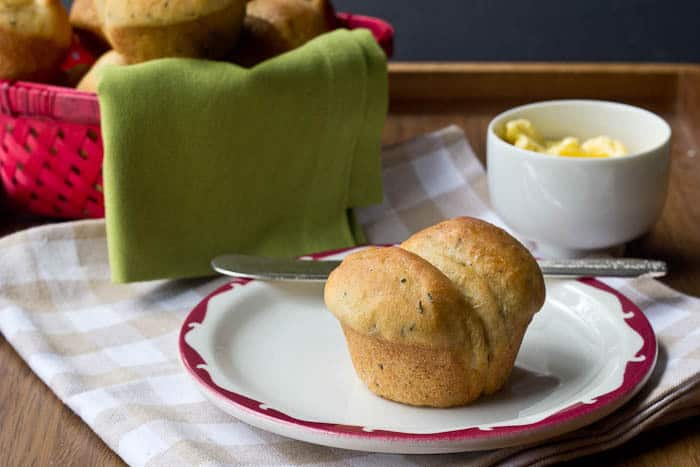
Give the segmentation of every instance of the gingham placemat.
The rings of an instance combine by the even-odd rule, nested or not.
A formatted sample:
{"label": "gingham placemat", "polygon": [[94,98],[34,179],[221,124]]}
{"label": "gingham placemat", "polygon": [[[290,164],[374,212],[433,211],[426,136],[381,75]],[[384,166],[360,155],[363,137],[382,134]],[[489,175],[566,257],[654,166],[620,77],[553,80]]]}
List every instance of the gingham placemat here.
{"label": "gingham placemat", "polygon": [[[610,448],[648,428],[700,413],[700,300],[676,292],[653,280],[606,281],[636,302],[651,320],[660,342],[660,358],[654,375],[640,394],[620,410],[600,422],[544,444],[479,453],[420,456],[372,454],[317,446],[285,438],[250,427],[223,413],[205,400],[181,367],[177,350],[177,333],[186,314],[207,294],[224,283],[226,279],[160,281],[121,285],[110,284],[103,221],[81,221],[34,228],[0,239],[0,331],[39,377],[128,464],[156,466],[189,465],[304,465],[308,464],[354,466],[407,465],[542,465]],[[385,204],[357,212],[371,240],[378,243],[398,242],[414,231],[445,218],[460,215],[474,215],[499,224],[488,206],[484,173],[459,128],[452,127],[385,150]]]}

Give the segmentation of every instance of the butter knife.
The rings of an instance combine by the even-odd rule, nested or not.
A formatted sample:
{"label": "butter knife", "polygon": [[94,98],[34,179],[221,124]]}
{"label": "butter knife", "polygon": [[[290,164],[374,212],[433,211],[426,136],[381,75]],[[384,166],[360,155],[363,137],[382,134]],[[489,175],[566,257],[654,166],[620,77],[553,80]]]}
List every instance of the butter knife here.
{"label": "butter knife", "polygon": [[[317,261],[232,254],[219,256],[212,260],[211,265],[216,272],[233,277],[254,279],[266,281],[308,281],[321,282],[326,280],[331,271],[339,265],[341,261]],[[610,277],[638,277],[644,275],[652,277],[661,277],[667,273],[666,263],[662,261],[627,258],[597,258],[593,259],[571,259],[537,260],[543,275],[555,277],[582,277],[587,276]]]}

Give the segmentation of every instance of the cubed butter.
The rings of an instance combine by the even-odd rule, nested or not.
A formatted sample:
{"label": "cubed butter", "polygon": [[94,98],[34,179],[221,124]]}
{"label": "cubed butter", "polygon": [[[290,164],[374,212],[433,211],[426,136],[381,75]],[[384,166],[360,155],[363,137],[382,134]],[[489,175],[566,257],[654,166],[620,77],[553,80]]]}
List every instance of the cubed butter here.
{"label": "cubed butter", "polygon": [[536,152],[569,157],[585,157],[592,158],[617,157],[626,155],[627,151],[623,143],[607,136],[599,136],[586,140],[581,144],[578,138],[572,137],[566,137],[560,140],[544,140],[531,122],[526,119],[517,119],[506,122],[504,139],[511,144],[519,148]]}

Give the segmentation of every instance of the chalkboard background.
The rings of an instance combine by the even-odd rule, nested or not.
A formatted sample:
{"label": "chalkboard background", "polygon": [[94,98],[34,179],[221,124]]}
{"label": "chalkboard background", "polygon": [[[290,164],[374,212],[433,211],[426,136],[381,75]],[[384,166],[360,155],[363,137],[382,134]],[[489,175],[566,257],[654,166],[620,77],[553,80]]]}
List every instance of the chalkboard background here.
{"label": "chalkboard background", "polygon": [[[394,59],[408,61],[635,61],[700,62],[700,0],[418,0],[332,0],[336,10],[380,17],[392,23],[396,30]],[[72,0],[63,0],[69,6]]]}
{"label": "chalkboard background", "polygon": [[395,60],[496,61],[671,61],[700,62],[700,0],[435,0],[332,0],[337,10],[378,16],[391,22],[396,30]]}

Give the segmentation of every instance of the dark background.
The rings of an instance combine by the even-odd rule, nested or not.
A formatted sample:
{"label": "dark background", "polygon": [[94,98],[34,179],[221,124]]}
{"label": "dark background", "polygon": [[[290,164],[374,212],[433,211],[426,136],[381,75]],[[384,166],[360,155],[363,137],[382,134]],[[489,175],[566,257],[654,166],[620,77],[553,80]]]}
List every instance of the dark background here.
{"label": "dark background", "polygon": [[[331,0],[337,10],[380,17],[390,22],[395,27],[395,61],[599,61],[700,62],[700,0],[410,0]],[[63,0],[69,6],[72,0]]]}
{"label": "dark background", "polygon": [[700,0],[436,0],[332,0],[336,10],[381,17],[395,26],[395,60],[448,61],[666,61],[700,62]]}

